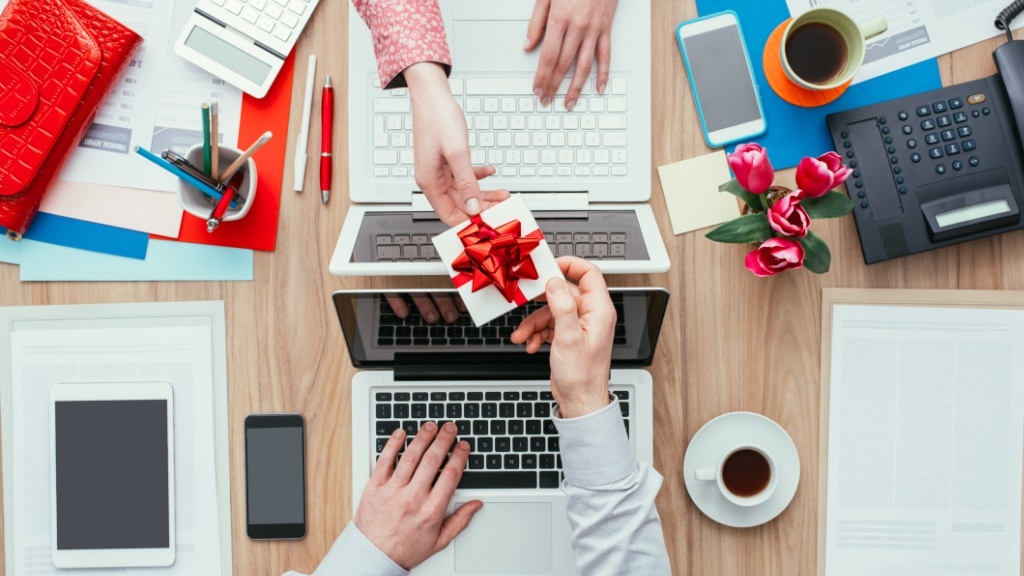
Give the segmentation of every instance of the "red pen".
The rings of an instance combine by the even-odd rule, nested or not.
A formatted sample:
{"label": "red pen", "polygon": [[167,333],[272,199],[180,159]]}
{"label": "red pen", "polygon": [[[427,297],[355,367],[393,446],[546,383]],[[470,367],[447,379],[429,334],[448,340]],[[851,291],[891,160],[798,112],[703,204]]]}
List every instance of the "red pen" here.
{"label": "red pen", "polygon": [[332,173],[332,167],[331,163],[332,153],[333,107],[333,90],[330,77],[328,74],[323,88],[322,99],[322,140],[320,166],[320,180],[322,201],[325,206],[329,200]]}
{"label": "red pen", "polygon": [[222,219],[233,199],[245,176],[243,172],[239,171],[234,174],[226,186],[221,197],[207,221],[207,225],[208,233],[212,233],[219,225]]}

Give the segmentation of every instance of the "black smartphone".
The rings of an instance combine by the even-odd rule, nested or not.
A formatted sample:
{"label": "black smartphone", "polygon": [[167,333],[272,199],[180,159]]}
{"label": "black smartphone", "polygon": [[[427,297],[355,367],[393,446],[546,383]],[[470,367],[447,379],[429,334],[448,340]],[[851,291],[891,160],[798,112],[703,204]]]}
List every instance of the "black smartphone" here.
{"label": "black smartphone", "polygon": [[304,537],[306,530],[304,419],[298,412],[277,414],[251,414],[245,418],[245,449],[247,534],[252,539],[298,539]]}

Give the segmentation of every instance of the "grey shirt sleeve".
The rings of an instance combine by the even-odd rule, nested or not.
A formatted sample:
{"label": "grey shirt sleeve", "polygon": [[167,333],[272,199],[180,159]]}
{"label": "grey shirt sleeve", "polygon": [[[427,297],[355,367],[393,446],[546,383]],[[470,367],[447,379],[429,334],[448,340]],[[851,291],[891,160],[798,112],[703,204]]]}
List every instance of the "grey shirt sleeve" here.
{"label": "grey shirt sleeve", "polygon": [[663,478],[647,463],[638,463],[630,448],[617,400],[613,400],[608,407],[580,418],[562,419],[556,410],[553,420],[560,437],[560,449],[565,477],[562,488],[568,497],[567,514],[573,531],[572,544],[576,557],[577,572],[588,576],[625,574],[670,575],[671,570],[655,499]]}
{"label": "grey shirt sleeve", "polygon": [[[405,576],[409,573],[393,561],[375,546],[351,521],[321,562],[312,576]],[[282,576],[305,576],[296,572],[289,571]]]}

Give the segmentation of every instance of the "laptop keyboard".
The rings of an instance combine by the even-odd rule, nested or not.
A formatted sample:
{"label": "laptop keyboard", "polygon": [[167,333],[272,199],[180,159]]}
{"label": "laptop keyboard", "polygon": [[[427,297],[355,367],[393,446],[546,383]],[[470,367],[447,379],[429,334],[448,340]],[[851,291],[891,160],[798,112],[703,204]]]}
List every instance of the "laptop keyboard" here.
{"label": "laptop keyboard", "polygon": [[[458,427],[458,439],[469,442],[471,454],[458,488],[467,489],[558,488],[563,477],[557,430],[551,419],[554,399],[550,391],[533,389],[495,391],[493,385],[476,389],[469,387],[451,389],[418,387],[404,390],[397,387],[372,392],[375,436],[375,453],[378,458],[391,433],[401,426],[408,434],[407,446],[424,423],[434,421],[441,425],[450,420]],[[633,412],[631,393],[627,390],[613,388],[612,392],[617,396],[628,435]]]}
{"label": "laptop keyboard", "polygon": [[[477,328],[468,313],[462,313],[453,325],[440,321],[431,325],[424,320],[412,302],[406,302],[411,313],[404,319],[396,316],[387,300],[381,298],[377,346],[420,346],[441,347],[490,346],[506,344],[519,348],[520,345],[512,344],[509,337],[526,316],[544,306],[542,302],[530,302]],[[609,293],[617,312],[614,341],[615,346],[628,344],[626,332],[623,294]]]}
{"label": "laptop keyboard", "polygon": [[[533,93],[531,77],[510,79],[481,78],[449,79],[453,96],[465,113],[472,164],[477,165],[492,164],[501,177],[552,178],[606,177],[627,177],[627,124],[628,80],[623,77],[612,77],[603,96],[594,89],[595,79],[588,79],[573,111],[569,113],[563,106],[569,80],[564,81],[554,101],[543,107]],[[373,176],[378,177],[414,177],[411,103],[407,89],[380,90],[380,80],[372,78],[372,103]]]}

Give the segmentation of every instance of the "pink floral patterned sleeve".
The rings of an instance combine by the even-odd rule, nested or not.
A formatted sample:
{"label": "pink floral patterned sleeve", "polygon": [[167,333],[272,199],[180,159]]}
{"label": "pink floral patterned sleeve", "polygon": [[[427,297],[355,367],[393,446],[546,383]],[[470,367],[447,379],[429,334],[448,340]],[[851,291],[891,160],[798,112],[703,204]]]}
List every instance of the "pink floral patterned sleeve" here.
{"label": "pink floral patterned sleeve", "polygon": [[407,86],[402,71],[412,64],[425,61],[436,62],[443,65],[447,75],[451,69],[451,60],[442,18],[437,0],[352,0],[354,6],[371,31],[381,84],[387,89]]}

